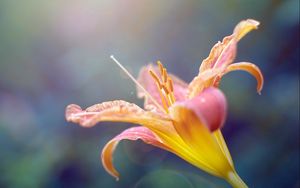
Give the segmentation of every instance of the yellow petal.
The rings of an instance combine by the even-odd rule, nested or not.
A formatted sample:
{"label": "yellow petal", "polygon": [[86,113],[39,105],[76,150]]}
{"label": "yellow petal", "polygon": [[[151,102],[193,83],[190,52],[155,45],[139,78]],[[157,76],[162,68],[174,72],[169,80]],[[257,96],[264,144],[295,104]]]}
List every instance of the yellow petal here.
{"label": "yellow petal", "polygon": [[232,71],[240,70],[245,71],[249,73],[256,78],[257,82],[257,92],[260,94],[263,87],[264,79],[262,74],[259,68],[255,65],[251,63],[245,62],[239,62],[241,63],[236,63],[229,65],[226,69],[225,74]]}
{"label": "yellow petal", "polygon": [[203,155],[199,155],[192,147],[182,140],[182,139],[177,133],[175,134],[166,134],[159,132],[155,132],[164,144],[164,145],[168,147],[168,151],[169,151],[180,157],[189,163],[213,175],[220,177],[222,177],[222,176],[214,167],[209,164],[203,159]]}
{"label": "yellow petal", "polygon": [[[177,104],[172,106],[170,110],[170,114],[174,122],[174,126],[177,132],[186,144],[193,149],[193,155],[198,158],[198,163],[193,164],[206,171],[213,174],[213,175],[225,178],[229,172],[233,171],[233,167],[228,163],[227,159],[224,155],[219,146],[217,142],[202,120],[200,120],[196,114],[191,110],[186,108],[179,104]],[[208,171],[207,166],[211,168]]]}
{"label": "yellow petal", "polygon": [[221,149],[223,153],[226,157],[228,161],[234,169],[234,166],[233,161],[231,155],[229,151],[226,143],[220,129],[219,129],[213,132],[213,136],[214,136]]}

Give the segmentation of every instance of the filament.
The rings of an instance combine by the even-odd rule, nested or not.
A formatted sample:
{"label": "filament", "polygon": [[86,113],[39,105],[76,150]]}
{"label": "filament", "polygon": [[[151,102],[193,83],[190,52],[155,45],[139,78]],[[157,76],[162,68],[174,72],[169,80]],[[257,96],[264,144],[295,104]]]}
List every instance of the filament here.
{"label": "filament", "polygon": [[146,95],[150,98],[155,105],[163,111],[165,111],[165,109],[156,101],[144,87],[135,79],[123,65],[112,55],[110,57],[125,73],[141,90],[142,88],[142,90],[145,94]]}

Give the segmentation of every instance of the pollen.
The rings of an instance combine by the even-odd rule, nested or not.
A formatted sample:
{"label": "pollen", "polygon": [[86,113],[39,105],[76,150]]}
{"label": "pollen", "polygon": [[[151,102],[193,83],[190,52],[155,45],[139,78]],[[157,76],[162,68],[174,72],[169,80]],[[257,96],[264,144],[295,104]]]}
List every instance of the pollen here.
{"label": "pollen", "polygon": [[164,68],[164,67],[160,61],[158,61],[157,64],[159,68],[159,72],[160,76],[157,75],[154,71],[150,70],[149,71],[150,74],[157,86],[163,107],[164,108],[166,112],[168,112],[168,108],[176,101],[174,94],[174,91],[173,82],[171,78],[168,74],[166,68]]}

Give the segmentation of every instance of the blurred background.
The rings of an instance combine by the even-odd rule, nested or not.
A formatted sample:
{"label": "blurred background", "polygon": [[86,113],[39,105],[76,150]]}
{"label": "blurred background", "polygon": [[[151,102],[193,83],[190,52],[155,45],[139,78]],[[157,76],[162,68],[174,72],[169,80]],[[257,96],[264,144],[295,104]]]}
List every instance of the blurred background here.
{"label": "blurred background", "polygon": [[143,101],[136,97],[135,86],[108,57],[112,54],[136,77],[141,67],[151,62],[161,60],[170,72],[189,82],[198,72],[198,68],[202,60],[207,57],[212,46],[224,37],[231,34],[234,27],[240,20],[251,18],[259,20],[261,24],[258,30],[252,32],[240,42],[236,61],[251,61],[260,67],[265,77],[265,85],[261,96],[256,93],[256,82],[251,76],[243,72],[236,72],[226,75],[222,81],[221,88],[228,98],[229,108],[228,118],[223,131],[239,174],[250,187],[299,187],[299,27],[299,0],[239,0],[217,1],[201,0],[197,1],[109,0],[29,0],[25,1],[11,0],[0,0],[0,187],[16,188],[21,187],[85,187],[122,188],[126,187],[145,188],[183,187],[189,188],[208,187],[229,187],[226,182],[205,173],[172,154],[152,147],[141,142],[122,141],[116,150],[114,163],[121,174],[121,179],[117,183],[103,168],[100,161],[101,148],[112,138],[130,125],[123,123],[101,123],[94,127],[87,129],[71,123],[67,123],[64,117],[65,107],[72,102],[85,107],[108,100],[122,99],[142,106]]}

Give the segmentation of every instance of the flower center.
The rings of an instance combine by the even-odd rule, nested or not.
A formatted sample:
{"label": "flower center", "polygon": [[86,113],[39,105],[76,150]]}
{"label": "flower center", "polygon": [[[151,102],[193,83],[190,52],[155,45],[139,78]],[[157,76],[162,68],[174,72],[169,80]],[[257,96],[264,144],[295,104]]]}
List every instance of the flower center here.
{"label": "flower center", "polygon": [[171,78],[168,74],[166,68],[164,68],[164,67],[160,61],[158,61],[157,64],[158,64],[160,76],[157,75],[154,71],[150,70],[149,71],[149,72],[157,86],[158,91],[162,101],[163,107],[168,114],[168,109],[171,105],[175,103],[176,100],[174,94],[173,82]]}

